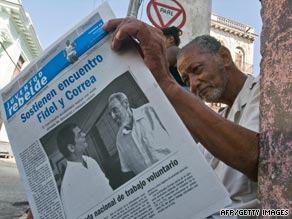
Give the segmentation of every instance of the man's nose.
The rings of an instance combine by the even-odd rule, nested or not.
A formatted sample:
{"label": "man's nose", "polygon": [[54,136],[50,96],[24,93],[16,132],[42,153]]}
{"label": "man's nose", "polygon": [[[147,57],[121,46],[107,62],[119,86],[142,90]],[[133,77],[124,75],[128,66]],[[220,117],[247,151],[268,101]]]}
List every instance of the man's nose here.
{"label": "man's nose", "polygon": [[200,81],[198,75],[192,74],[191,75],[189,78],[190,82],[190,91],[195,94],[196,94],[197,91],[200,84]]}

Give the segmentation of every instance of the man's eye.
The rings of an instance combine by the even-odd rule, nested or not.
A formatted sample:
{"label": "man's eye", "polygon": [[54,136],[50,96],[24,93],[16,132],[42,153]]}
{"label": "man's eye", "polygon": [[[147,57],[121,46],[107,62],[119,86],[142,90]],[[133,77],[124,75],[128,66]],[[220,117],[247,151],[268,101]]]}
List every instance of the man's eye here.
{"label": "man's eye", "polygon": [[192,70],[192,72],[196,74],[200,73],[202,68],[201,67],[203,66],[199,65],[197,66],[195,66]]}
{"label": "man's eye", "polygon": [[118,111],[118,109],[117,108],[113,108],[111,111],[111,113],[117,113]]}

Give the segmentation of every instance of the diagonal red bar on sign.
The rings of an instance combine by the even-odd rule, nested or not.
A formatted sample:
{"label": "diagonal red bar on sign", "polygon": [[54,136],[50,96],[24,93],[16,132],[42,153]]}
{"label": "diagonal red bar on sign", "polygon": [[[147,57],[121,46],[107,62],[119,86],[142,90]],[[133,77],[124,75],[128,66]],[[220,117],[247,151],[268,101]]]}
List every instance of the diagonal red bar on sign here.
{"label": "diagonal red bar on sign", "polygon": [[[160,22],[162,27],[167,27],[171,25],[176,19],[178,17],[184,12],[180,9],[167,5],[157,2],[153,2],[153,6],[158,18]],[[159,11],[158,6],[166,8],[177,12],[165,25],[163,20]]]}

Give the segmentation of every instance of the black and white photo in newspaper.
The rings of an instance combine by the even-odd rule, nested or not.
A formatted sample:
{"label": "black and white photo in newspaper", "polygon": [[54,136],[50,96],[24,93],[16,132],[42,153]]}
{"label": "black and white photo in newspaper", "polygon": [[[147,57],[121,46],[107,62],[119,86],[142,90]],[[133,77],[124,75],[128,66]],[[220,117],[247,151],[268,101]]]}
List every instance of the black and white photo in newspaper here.
{"label": "black and white photo in newspaper", "polygon": [[171,218],[175,219],[203,218],[225,207],[230,201],[226,191],[200,153],[197,145],[193,139],[136,51],[130,50],[123,53],[114,53],[110,48],[110,35],[102,30],[102,24],[112,17],[110,8],[104,4],[56,42],[27,67],[15,80],[1,91],[1,111],[29,202],[35,218],[53,219],[60,218],[99,219],[103,218],[116,219],[151,218],[158,219]]}

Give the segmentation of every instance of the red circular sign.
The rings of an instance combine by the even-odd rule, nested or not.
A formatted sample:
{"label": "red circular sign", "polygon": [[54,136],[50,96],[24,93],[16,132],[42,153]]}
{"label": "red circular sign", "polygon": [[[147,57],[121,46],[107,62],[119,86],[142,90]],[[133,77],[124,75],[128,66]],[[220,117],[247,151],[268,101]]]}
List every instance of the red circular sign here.
{"label": "red circular sign", "polygon": [[154,26],[158,28],[162,28],[171,26],[175,26],[181,29],[184,25],[186,21],[186,14],[181,4],[179,3],[175,0],[152,0],[148,3],[147,8],[147,15],[150,21]]}

